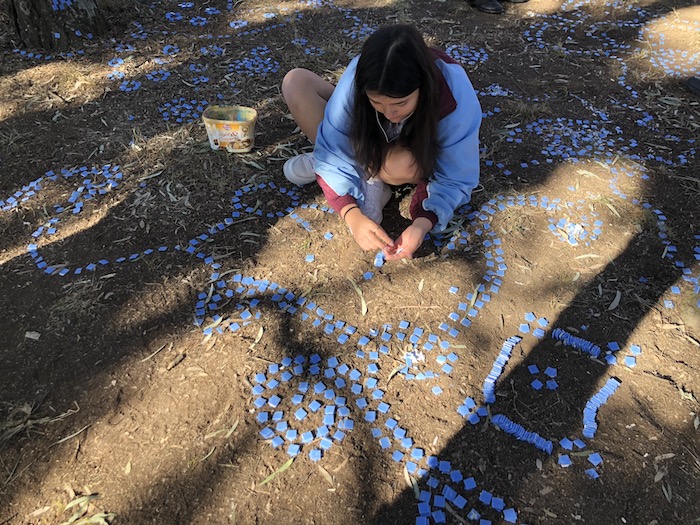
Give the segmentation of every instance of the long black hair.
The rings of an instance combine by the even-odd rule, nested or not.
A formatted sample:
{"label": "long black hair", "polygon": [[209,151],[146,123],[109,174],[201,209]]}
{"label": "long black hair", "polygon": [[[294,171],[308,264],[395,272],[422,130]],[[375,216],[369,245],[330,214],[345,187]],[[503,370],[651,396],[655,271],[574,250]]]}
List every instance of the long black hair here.
{"label": "long black hair", "polygon": [[377,122],[376,114],[367,97],[368,91],[392,98],[404,98],[419,88],[419,98],[415,112],[405,124],[397,143],[412,152],[422,178],[426,178],[433,174],[437,155],[437,129],[439,105],[438,70],[432,53],[416,28],[410,25],[394,25],[380,28],[365,41],[357,66],[355,78],[354,109],[352,117],[351,138],[356,160],[372,174],[379,173],[388,150],[386,140]]}

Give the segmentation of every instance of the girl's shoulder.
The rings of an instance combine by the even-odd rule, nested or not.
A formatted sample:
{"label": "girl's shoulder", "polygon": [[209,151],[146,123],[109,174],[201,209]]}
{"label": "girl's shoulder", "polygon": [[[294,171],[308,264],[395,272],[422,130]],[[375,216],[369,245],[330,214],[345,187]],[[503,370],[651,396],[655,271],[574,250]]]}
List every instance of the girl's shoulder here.
{"label": "girl's shoulder", "polygon": [[355,78],[359,56],[358,54],[349,62],[342,74],[333,92],[332,99],[336,100],[343,99],[343,100],[352,98]]}
{"label": "girl's shoulder", "polygon": [[466,78],[468,79],[467,73],[461,63],[452,58],[451,56],[444,52],[437,50],[432,50],[435,58],[435,63],[439,71],[447,80],[451,84],[455,82],[460,83]]}
{"label": "girl's shoulder", "polygon": [[440,101],[439,108],[439,119],[441,120],[455,113],[465,112],[472,112],[476,96],[473,87],[462,65],[445,53],[434,50],[439,78],[437,80]]}
{"label": "girl's shoulder", "polygon": [[451,64],[460,64],[458,62],[445,52],[441,50],[434,48],[429,48],[432,54],[436,61],[441,60],[446,63]]}

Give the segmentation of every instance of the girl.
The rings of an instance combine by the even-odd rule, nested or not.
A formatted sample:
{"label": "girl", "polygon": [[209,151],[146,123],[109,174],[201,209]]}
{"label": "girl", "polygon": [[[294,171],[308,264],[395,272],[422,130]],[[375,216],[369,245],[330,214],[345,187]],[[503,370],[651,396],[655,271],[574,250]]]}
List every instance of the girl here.
{"label": "girl", "polygon": [[[348,225],[358,245],[364,250],[382,249],[387,260],[412,257],[429,231],[439,232],[445,229],[455,210],[468,202],[479,179],[479,157],[478,134],[482,114],[475,92],[463,68],[444,53],[428,48],[417,29],[406,24],[382,27],[366,40],[359,55],[351,61],[335,87],[308,70],[294,69],[287,73],[282,84],[283,97],[299,127],[315,145],[313,154],[304,154],[288,160],[284,166],[284,174],[292,183],[301,184],[317,181],[330,205]],[[382,210],[391,196],[389,185],[407,184],[417,185],[410,207],[412,223],[394,241],[381,226]]]}

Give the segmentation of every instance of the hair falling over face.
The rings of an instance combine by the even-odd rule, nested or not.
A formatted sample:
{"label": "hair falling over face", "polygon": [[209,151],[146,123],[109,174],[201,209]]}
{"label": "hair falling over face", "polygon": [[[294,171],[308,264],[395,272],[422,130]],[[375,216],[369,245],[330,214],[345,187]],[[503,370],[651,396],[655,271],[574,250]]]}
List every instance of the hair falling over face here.
{"label": "hair falling over face", "polygon": [[[437,155],[437,132],[439,97],[437,77],[440,73],[435,63],[435,58],[416,28],[409,25],[394,25],[380,28],[365,41],[358,62],[355,79],[354,108],[352,116],[351,137],[356,159],[371,174],[379,172],[389,149],[381,123],[382,118],[394,123],[405,119],[396,143],[410,151],[423,178],[429,177],[433,172]],[[417,97],[413,111],[399,111],[398,107],[413,96]],[[377,112],[381,113],[378,123]]]}

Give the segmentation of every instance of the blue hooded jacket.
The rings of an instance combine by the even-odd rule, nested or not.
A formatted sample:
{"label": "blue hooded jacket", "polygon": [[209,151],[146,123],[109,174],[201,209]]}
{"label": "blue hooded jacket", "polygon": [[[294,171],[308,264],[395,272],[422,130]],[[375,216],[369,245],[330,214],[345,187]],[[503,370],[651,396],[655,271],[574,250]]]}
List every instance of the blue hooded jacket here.
{"label": "blue hooded jacket", "polygon": [[[478,134],[482,116],[481,108],[471,83],[461,65],[443,53],[435,52],[437,66],[442,75],[441,104],[437,135],[439,150],[434,173],[428,180],[418,185],[411,208],[412,220],[421,215],[432,220],[434,233],[443,231],[453,216],[455,210],[470,201],[472,190],[477,186],[479,179],[479,147]],[[319,126],[314,152],[314,163],[316,174],[329,202],[337,211],[346,204],[364,199],[361,180],[365,176],[363,167],[356,164],[350,138],[351,118],[354,102],[354,81],[359,55],[348,64],[326,106],[323,120]]]}

